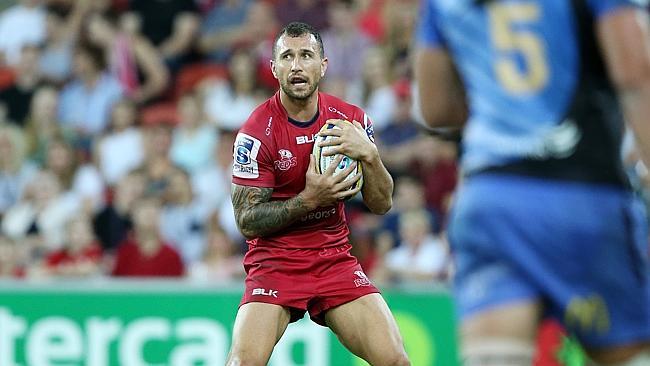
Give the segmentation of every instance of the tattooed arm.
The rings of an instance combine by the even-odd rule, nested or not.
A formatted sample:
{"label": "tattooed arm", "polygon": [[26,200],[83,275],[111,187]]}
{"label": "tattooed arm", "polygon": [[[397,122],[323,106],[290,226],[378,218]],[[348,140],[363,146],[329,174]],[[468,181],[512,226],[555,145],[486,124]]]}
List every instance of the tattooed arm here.
{"label": "tattooed arm", "polygon": [[300,194],[290,199],[283,201],[269,201],[273,190],[272,188],[264,188],[232,184],[232,200],[236,221],[240,231],[246,238],[250,239],[265,236],[271,234],[284,228],[289,225],[297,219],[306,214],[315,208],[313,205],[308,205]]}
{"label": "tattooed arm", "polygon": [[305,188],[296,196],[284,201],[270,201],[273,189],[232,184],[232,201],[237,225],[244,236],[249,239],[270,235],[288,226],[302,216],[319,207],[333,205],[339,200],[352,196],[359,191],[360,187],[351,190],[348,188],[362,176],[358,174],[350,181],[345,179],[355,167],[351,166],[339,174],[334,175],[334,169],[340,163],[341,158],[335,161],[322,175],[316,171],[315,159],[312,154],[306,174]]}

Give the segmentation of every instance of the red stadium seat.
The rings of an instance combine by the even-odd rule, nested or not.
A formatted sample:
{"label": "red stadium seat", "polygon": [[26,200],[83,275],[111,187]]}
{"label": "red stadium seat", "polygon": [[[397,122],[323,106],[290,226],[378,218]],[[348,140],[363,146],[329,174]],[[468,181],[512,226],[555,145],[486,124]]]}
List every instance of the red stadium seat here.
{"label": "red stadium seat", "polygon": [[174,93],[175,99],[191,91],[202,81],[209,78],[215,78],[219,79],[227,77],[227,68],[222,65],[210,63],[200,63],[196,64],[191,64],[184,67],[180,70],[176,78]]}
{"label": "red stadium seat", "polygon": [[15,78],[16,77],[15,73],[12,68],[8,67],[0,67],[0,90],[6,89],[14,84]]}
{"label": "red stadium seat", "polygon": [[141,123],[146,126],[149,125],[165,124],[172,125],[176,125],[179,120],[175,103],[171,102],[163,102],[143,108],[140,113]]}

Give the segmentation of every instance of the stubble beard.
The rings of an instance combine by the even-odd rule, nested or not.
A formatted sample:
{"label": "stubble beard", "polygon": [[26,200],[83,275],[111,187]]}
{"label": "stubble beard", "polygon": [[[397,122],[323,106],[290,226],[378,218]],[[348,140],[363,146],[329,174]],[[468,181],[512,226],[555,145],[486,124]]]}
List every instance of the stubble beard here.
{"label": "stubble beard", "polygon": [[309,88],[306,92],[299,93],[295,93],[291,88],[291,84],[285,81],[281,83],[281,89],[287,96],[293,100],[297,101],[301,101],[303,102],[309,99],[317,89],[319,84],[319,80],[316,80]]}

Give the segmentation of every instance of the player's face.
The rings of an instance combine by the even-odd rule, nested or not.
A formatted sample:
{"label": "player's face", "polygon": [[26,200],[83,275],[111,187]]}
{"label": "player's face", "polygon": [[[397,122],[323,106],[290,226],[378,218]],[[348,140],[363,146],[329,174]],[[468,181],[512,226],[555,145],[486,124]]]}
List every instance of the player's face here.
{"label": "player's face", "polygon": [[283,92],[291,98],[301,100],[309,98],[317,88],[321,79],[324,75],[327,67],[327,59],[320,56],[320,47],[314,36],[310,34],[306,34],[299,37],[292,37],[284,35],[279,38],[276,46],[276,54],[275,59],[271,62],[271,66],[273,74],[278,81]]}

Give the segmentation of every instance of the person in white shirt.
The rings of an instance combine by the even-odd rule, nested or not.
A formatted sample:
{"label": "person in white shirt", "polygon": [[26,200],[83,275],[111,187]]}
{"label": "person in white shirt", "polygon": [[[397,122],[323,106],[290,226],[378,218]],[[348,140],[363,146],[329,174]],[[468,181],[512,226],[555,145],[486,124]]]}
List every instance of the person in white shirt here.
{"label": "person in white shirt", "polygon": [[421,281],[430,282],[445,279],[447,275],[449,260],[447,244],[441,237],[432,235],[429,214],[424,210],[408,211],[402,214],[399,221],[400,245],[386,253],[385,264],[389,278],[398,281]]}
{"label": "person in white shirt", "polygon": [[26,45],[39,45],[45,40],[46,32],[46,14],[44,10],[41,6],[41,0],[21,0],[19,3],[7,9],[0,14],[0,53],[8,65],[16,65],[19,61],[22,48]]}
{"label": "person in white shirt", "polygon": [[107,183],[112,186],[122,179],[126,174],[142,165],[144,161],[144,144],[142,132],[139,127],[135,126],[136,112],[134,103],[126,99],[122,99],[114,105],[112,109],[110,131],[100,139],[95,152],[97,161],[102,174]]}

